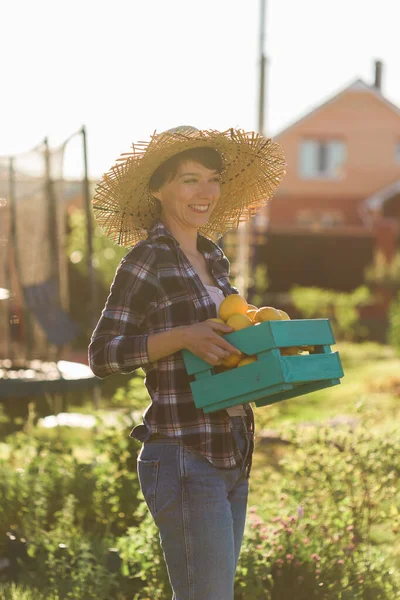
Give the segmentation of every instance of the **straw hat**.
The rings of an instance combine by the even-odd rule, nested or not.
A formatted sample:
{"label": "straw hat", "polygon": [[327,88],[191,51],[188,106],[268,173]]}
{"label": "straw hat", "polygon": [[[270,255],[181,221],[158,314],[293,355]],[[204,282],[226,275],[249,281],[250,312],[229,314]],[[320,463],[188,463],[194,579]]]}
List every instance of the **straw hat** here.
{"label": "straw hat", "polygon": [[285,173],[285,161],[282,149],[278,144],[254,132],[248,132],[238,129],[232,129],[222,132],[211,130],[201,130],[188,126],[182,126],[151,136],[150,142],[141,142],[132,145],[132,152],[121,155],[116,164],[104,175],[96,188],[93,200],[93,207],[95,218],[108,237],[121,246],[131,246],[142,240],[147,238],[147,231],[155,220],[160,217],[160,205],[150,192],[149,181],[152,174],[161,164],[176,154],[189,149],[204,147],[213,148],[220,153],[223,165],[221,176],[221,196],[211,215],[207,224],[198,230],[202,235],[216,241],[228,231],[237,228],[240,221],[249,221],[262,206],[266,205]]}

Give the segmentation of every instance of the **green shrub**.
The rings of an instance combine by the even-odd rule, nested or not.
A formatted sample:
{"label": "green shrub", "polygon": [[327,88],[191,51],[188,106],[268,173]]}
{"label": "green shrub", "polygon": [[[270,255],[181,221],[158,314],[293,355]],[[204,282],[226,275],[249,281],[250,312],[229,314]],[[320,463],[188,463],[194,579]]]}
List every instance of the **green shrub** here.
{"label": "green shrub", "polygon": [[397,296],[393,301],[390,307],[389,312],[389,319],[388,340],[391,345],[395,348],[398,355],[400,356],[400,291]]}
{"label": "green shrub", "polygon": [[[128,248],[119,246],[112,242],[105,234],[99,226],[93,221],[93,265],[97,275],[98,280],[104,287],[109,288],[114,277],[116,269],[121,259],[128,251]],[[87,257],[86,220],[85,210],[77,209],[72,212],[69,218],[69,225],[70,229],[67,250],[70,261],[73,267],[82,275],[88,277]]]}
{"label": "green shrub", "polygon": [[145,373],[140,367],[135,373],[135,376],[131,377],[125,384],[116,390],[112,398],[111,403],[116,406],[128,407],[132,410],[138,410],[142,412],[151,401],[150,397],[144,383]]}
{"label": "green shrub", "polygon": [[399,289],[400,285],[400,252],[398,252],[389,262],[384,254],[380,249],[374,253],[373,261],[364,269],[364,278],[367,284],[372,287],[379,286],[385,287],[391,289]]}
{"label": "green shrub", "polygon": [[[388,535],[397,536],[400,518],[397,508],[400,498],[399,481],[400,467],[397,460],[400,444],[399,431],[395,431],[383,441],[366,428],[360,428],[354,431],[338,431],[325,427],[300,430],[289,429],[284,436],[295,446],[295,454],[281,460],[282,475],[279,505],[276,498],[263,511],[271,516],[266,522],[251,508],[237,574],[237,593],[234,600],[268,600],[349,599],[371,600],[380,599],[395,600],[400,592],[400,577],[374,539],[374,527],[386,524]],[[392,540],[388,539],[388,555]]]}
{"label": "green shrub", "polygon": [[0,460],[0,552],[6,541],[6,532],[11,530],[20,536],[32,540],[37,539],[54,525],[55,515],[63,509],[65,497],[71,496],[76,499],[75,522],[76,526],[95,535],[119,535],[136,523],[134,513],[139,503],[138,495],[139,487],[136,468],[136,461],[139,443],[129,437],[129,429],[114,427],[98,432],[94,437],[95,460],[90,463],[80,463],[64,440],[38,441],[34,435],[21,432],[7,438],[9,453],[7,460]]}
{"label": "green shrub", "polygon": [[366,338],[368,334],[367,328],[361,326],[359,320],[359,314],[357,308],[370,302],[372,297],[371,293],[366,286],[361,286],[348,293],[314,287],[304,287],[295,285],[291,288],[290,293],[291,299],[295,307],[301,314],[302,318],[312,319],[313,318],[327,318],[331,319],[336,338],[349,341]]}
{"label": "green shrub", "polygon": [[[396,600],[400,593],[399,573],[394,564],[393,548],[400,526],[399,452],[400,434],[398,428],[388,432],[384,439],[375,432],[372,413],[363,425],[353,430],[314,426],[303,427],[285,426],[280,434],[289,443],[288,451],[281,455],[274,478],[266,481],[263,505],[249,508],[247,522],[235,583],[235,600],[309,600]],[[8,464],[0,462],[0,536],[4,540],[8,531],[27,538],[28,556],[21,571],[19,587],[5,586],[0,598],[7,600],[87,600],[169,600],[171,592],[158,531],[141,497],[136,474],[136,458],[138,447],[128,436],[125,428],[100,430],[94,437],[96,461],[79,465],[66,443],[36,441],[35,429],[8,438],[11,452]],[[106,554],[110,546],[119,550],[121,565],[111,571]],[[0,544],[0,558],[6,555],[6,548]]]}

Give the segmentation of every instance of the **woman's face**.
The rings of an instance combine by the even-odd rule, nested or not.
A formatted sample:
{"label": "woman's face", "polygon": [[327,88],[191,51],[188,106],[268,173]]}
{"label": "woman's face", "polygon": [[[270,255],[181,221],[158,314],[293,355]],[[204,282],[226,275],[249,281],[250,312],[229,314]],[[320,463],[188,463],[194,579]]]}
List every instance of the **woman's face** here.
{"label": "woman's face", "polygon": [[167,182],[157,191],[152,194],[160,200],[162,209],[161,217],[167,224],[171,222],[185,229],[192,228],[197,229],[207,224],[208,220],[220,197],[220,176],[218,171],[211,170],[196,162],[190,161],[180,164],[174,177],[171,181]]}

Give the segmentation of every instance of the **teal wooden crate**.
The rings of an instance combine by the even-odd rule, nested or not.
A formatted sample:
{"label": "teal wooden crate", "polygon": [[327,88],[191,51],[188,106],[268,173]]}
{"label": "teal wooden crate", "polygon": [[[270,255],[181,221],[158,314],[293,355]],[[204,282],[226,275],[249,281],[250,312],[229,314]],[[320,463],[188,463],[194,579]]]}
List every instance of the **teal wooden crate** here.
{"label": "teal wooden crate", "polygon": [[[299,396],[340,383],[340,378],[344,375],[338,351],[332,353],[331,346],[335,341],[329,319],[299,319],[297,320],[267,321],[251,327],[225,335],[224,338],[248,356],[257,355],[257,362],[221,373],[216,373],[214,367],[188,351],[182,351],[187,373],[196,379],[190,383],[196,407],[207,413],[249,402],[254,402],[257,408]],[[314,351],[309,354],[290,356],[282,356],[279,349],[292,346],[314,346]]]}

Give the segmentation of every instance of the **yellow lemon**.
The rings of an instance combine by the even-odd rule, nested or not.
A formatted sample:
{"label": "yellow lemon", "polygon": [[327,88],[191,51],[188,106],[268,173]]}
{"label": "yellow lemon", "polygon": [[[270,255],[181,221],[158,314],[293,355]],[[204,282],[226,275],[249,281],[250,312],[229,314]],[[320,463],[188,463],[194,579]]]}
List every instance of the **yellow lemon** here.
{"label": "yellow lemon", "polygon": [[261,322],[272,320],[281,320],[281,317],[278,311],[278,310],[273,307],[267,306],[259,308],[255,316],[255,321],[256,323]]}
{"label": "yellow lemon", "polygon": [[231,327],[236,331],[252,326],[253,322],[249,316],[245,314],[233,314],[226,320],[226,325]]}
{"label": "yellow lemon", "polygon": [[237,367],[241,367],[252,363],[255,362],[257,362],[257,357],[253,356],[248,356],[240,361],[237,366]]}
{"label": "yellow lemon", "polygon": [[308,351],[309,353],[314,352],[315,349],[314,346],[308,345],[304,346],[302,346],[301,349],[303,351]]}
{"label": "yellow lemon", "polygon": [[282,320],[290,320],[290,317],[287,312],[284,311],[280,309],[277,309],[277,310],[280,315]]}
{"label": "yellow lemon", "polygon": [[256,305],[248,304],[248,309],[257,310],[258,310],[258,307],[254,306]]}
{"label": "yellow lemon", "polygon": [[254,323],[255,316],[257,312],[257,310],[251,309],[252,310],[248,310],[246,314],[252,321]]}
{"label": "yellow lemon", "polygon": [[242,360],[241,356],[237,354],[232,354],[221,360],[221,365],[229,369],[236,367],[238,363]]}
{"label": "yellow lemon", "polygon": [[243,314],[245,315],[248,309],[248,304],[244,297],[238,294],[231,294],[224,299],[221,303],[218,310],[218,316],[226,322],[231,315],[236,314]]}
{"label": "yellow lemon", "polygon": [[281,348],[280,351],[281,355],[286,356],[290,356],[299,354],[298,353],[298,348],[296,347],[288,347],[284,348]]}

